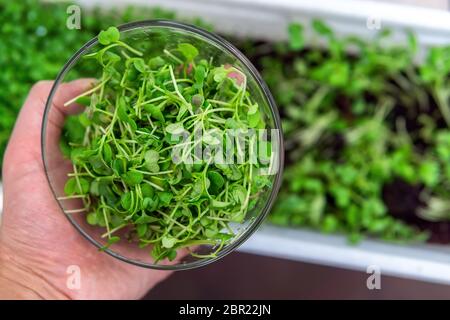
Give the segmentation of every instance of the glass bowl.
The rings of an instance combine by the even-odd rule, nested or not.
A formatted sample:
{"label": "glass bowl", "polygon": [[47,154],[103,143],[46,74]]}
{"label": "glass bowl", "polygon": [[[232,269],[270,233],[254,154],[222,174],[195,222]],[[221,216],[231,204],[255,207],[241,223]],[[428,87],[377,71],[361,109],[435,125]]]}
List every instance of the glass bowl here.
{"label": "glass bowl", "polygon": [[92,66],[93,59],[82,59],[85,55],[97,51],[101,46],[96,37],[88,42],[69,59],[56,78],[46,103],[42,129],[42,155],[46,173],[51,189],[63,212],[75,228],[94,245],[111,256],[131,264],[152,269],[181,270],[203,266],[219,259],[231,252],[244,242],[260,225],[270,210],[280,187],[284,157],[280,118],[274,101],[266,85],[255,68],[247,58],[230,43],[216,35],[190,25],[162,20],[153,20],[126,24],[119,27],[120,40],[143,52],[145,57],[157,56],[178,47],[180,43],[189,43],[198,48],[200,58],[204,56],[212,59],[214,66],[232,67],[236,71],[245,75],[246,89],[257,104],[265,122],[266,136],[261,138],[265,141],[270,141],[271,151],[269,167],[264,170],[259,168],[258,175],[265,175],[270,184],[261,188],[253,200],[253,206],[246,214],[242,222],[229,224],[234,236],[222,242],[208,245],[200,243],[193,244],[178,256],[173,262],[166,258],[156,262],[147,248],[140,248],[134,240],[123,240],[107,246],[107,240],[104,236],[105,228],[90,225],[85,221],[88,210],[84,210],[80,199],[67,197],[63,189],[73,168],[70,160],[62,155],[60,143],[60,133],[49,129],[48,122],[57,117],[61,117],[61,111],[55,105],[54,99],[65,90],[61,83],[80,78],[94,78],[99,79],[101,70]]}

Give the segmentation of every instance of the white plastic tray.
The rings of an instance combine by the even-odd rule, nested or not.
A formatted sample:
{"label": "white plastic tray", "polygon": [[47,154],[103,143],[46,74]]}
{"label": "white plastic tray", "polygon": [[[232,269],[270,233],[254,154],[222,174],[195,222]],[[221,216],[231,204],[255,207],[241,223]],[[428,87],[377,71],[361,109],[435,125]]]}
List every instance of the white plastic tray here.
{"label": "white plastic tray", "polygon": [[345,236],[321,234],[313,231],[283,228],[265,225],[239,249],[244,252],[293,260],[351,269],[366,272],[369,266],[378,266],[382,275],[389,275],[450,285],[450,246],[435,245],[427,244],[411,246],[396,245],[373,240],[366,240],[357,245],[349,245]]}
{"label": "white plastic tray", "polygon": [[[374,25],[372,21],[379,21],[381,27],[389,27],[395,30],[412,29],[418,36],[419,42],[424,48],[432,45],[450,43],[450,12],[378,1],[356,0],[235,0],[76,0],[82,7],[89,8],[98,5],[105,7],[115,6],[119,7],[131,4],[151,6],[157,6],[175,11],[179,17],[199,17],[213,25],[216,31],[227,34],[273,40],[278,40],[287,38],[286,29],[289,23],[293,21],[299,21],[306,24],[313,18],[319,18],[328,23],[339,34],[352,34],[367,37],[373,37],[378,29],[366,27],[369,18],[369,25]],[[394,37],[394,41],[399,39]]]}
{"label": "white plastic tray", "polygon": [[[157,6],[174,10],[181,16],[192,17],[200,17],[214,25],[216,31],[241,36],[277,40],[286,39],[286,28],[289,22],[296,21],[307,23],[313,18],[319,18],[327,22],[339,34],[356,34],[363,37],[373,37],[377,30],[370,27],[371,21],[396,30],[411,29],[417,34],[422,50],[426,50],[430,46],[450,43],[450,12],[379,2],[355,0],[291,0],[208,0],[159,0],[155,1],[141,0],[77,0],[84,7],[99,5],[107,7],[133,4]],[[349,246],[344,236],[325,235],[310,231],[265,226],[239,249],[243,251],[257,254],[365,271],[369,265],[377,265],[383,274],[434,282],[450,284],[450,247],[435,245],[400,246],[367,239],[357,246]],[[400,32],[394,35],[393,41],[400,41],[404,38]]]}

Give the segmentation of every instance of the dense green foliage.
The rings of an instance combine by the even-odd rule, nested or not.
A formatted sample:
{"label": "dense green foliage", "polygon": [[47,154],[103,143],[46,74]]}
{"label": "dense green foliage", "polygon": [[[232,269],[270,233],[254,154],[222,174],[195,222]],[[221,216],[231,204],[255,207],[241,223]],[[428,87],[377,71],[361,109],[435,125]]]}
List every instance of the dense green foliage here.
{"label": "dense green foliage", "polygon": [[[389,35],[386,31],[381,32],[376,41],[366,41],[352,37],[338,39],[326,25],[316,21],[312,24],[318,37],[325,39],[328,44],[328,50],[311,49],[304,46],[312,42],[303,35],[304,26],[293,24],[289,28],[290,45],[239,41],[235,42],[261,71],[275,97],[282,114],[287,150],[287,172],[278,204],[271,216],[271,222],[281,225],[308,226],[327,232],[345,232],[354,241],[367,234],[394,241],[420,239],[426,236],[396,219],[390,213],[384,194],[386,186],[401,181],[420,190],[421,208],[412,208],[410,214],[418,214],[429,220],[448,219],[450,210],[450,190],[447,182],[450,177],[450,109],[448,104],[450,89],[448,74],[450,70],[449,48],[433,48],[421,66],[415,68],[414,59],[417,49],[415,38],[410,34],[408,46],[382,44]],[[30,86],[37,80],[54,77],[65,61],[81,44],[107,26],[144,18],[162,17],[173,18],[171,13],[151,9],[101,13],[97,11],[86,13],[82,16],[82,32],[65,28],[66,6],[53,4],[38,5],[36,0],[28,0],[17,2],[0,0],[0,25],[1,31],[0,52],[0,86],[0,153],[2,153],[18,110]],[[394,195],[400,206],[403,198]]]}
{"label": "dense green foliage", "polygon": [[63,2],[53,3],[41,3],[37,0],[26,0],[16,1],[0,0],[0,116],[0,159],[2,159],[7,142],[18,112],[29,89],[35,82],[45,79],[54,79],[61,68],[74,52],[80,48],[83,44],[95,36],[103,29],[111,25],[117,25],[139,19],[165,18],[170,19],[174,18],[173,13],[158,9],[147,9],[130,7],[122,11],[111,10],[107,11],[94,10],[89,12],[81,10],[81,30],[69,30],[66,26],[68,4]]}
{"label": "dense green foliage", "polygon": [[[117,28],[111,26],[97,36],[102,47],[82,58],[96,61],[96,67],[103,72],[94,86],[79,96],[65,103],[69,109],[73,101],[86,105],[83,113],[67,118],[62,141],[63,150],[72,161],[74,170],[69,175],[61,201],[81,199],[88,223],[104,228],[104,237],[110,243],[120,241],[120,232],[126,231],[125,237],[144,248],[150,245],[153,258],[157,261],[167,258],[173,261],[179,248],[187,248],[201,244],[217,245],[218,249],[207,256],[212,256],[236,235],[229,223],[243,223],[249,210],[255,207],[260,195],[271,186],[269,178],[258,174],[258,168],[264,167],[263,162],[253,161],[250,154],[256,144],[268,145],[269,141],[258,141],[257,134],[242,136],[244,145],[227,143],[235,134],[266,128],[265,121],[259,106],[248,90],[246,75],[234,66],[219,64],[216,57],[207,55],[207,49],[187,43],[180,43],[175,46],[149,43],[146,38],[133,46],[121,39]],[[236,161],[239,153],[243,161]],[[231,161],[223,161],[227,155]]]}
{"label": "dense green foliage", "polygon": [[[449,217],[449,212],[450,144],[448,88],[448,48],[433,48],[421,67],[416,67],[415,59],[417,48],[416,40],[413,34],[407,34],[408,45],[382,44],[389,36],[389,31],[380,32],[375,40],[367,41],[355,37],[337,38],[331,29],[319,21],[313,21],[312,26],[317,38],[324,38],[329,50],[312,50],[303,46],[302,26],[292,24],[289,29],[290,47],[277,45],[258,58],[263,75],[276,98],[282,112],[288,164],[279,201],[271,217],[272,222],[282,225],[308,225],[326,232],[348,232],[351,241],[358,241],[364,233],[392,241],[423,239],[428,236],[390,216],[382,189],[398,181],[420,189],[420,207],[408,209],[408,204],[402,202],[402,194],[396,194],[397,205],[412,211],[409,215],[419,214],[429,220]],[[267,45],[248,47],[247,55],[258,56],[258,50],[267,50]]]}

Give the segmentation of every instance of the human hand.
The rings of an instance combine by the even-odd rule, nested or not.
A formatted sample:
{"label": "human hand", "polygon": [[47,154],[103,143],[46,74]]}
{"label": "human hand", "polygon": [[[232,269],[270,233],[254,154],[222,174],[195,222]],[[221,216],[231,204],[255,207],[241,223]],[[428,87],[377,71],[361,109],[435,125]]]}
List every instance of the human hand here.
{"label": "human hand", "polygon": [[[142,297],[146,292],[170,273],[164,271],[148,270],[125,263],[99,251],[78,233],[63,214],[50,189],[44,170],[41,154],[41,128],[46,99],[52,86],[51,81],[43,81],[36,84],[31,90],[18,118],[6,152],[3,167],[4,201],[3,218],[0,227],[0,298],[101,299],[136,299]],[[54,132],[55,138],[59,136],[68,108],[63,108],[63,103],[83,92],[90,84],[90,80],[78,80],[62,85],[53,100],[58,111],[48,123],[48,130]],[[69,289],[67,285],[67,267],[77,265],[80,271],[80,289]]]}

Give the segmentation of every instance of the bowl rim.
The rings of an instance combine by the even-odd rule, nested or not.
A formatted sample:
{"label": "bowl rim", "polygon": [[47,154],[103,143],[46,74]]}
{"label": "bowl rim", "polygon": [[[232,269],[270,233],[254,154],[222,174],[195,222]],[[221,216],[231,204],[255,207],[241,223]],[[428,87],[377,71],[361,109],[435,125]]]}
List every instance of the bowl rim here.
{"label": "bowl rim", "polygon": [[[232,55],[244,65],[255,80],[257,85],[262,91],[264,97],[267,101],[275,126],[278,131],[277,135],[279,148],[278,167],[270,194],[264,206],[261,211],[240,236],[235,240],[218,252],[216,257],[200,259],[192,262],[180,263],[168,265],[149,263],[129,258],[108,248],[102,250],[111,256],[122,261],[141,267],[159,270],[187,270],[205,266],[219,260],[235,250],[247,240],[260,226],[268,214],[273,205],[281,185],[284,163],[284,147],[281,121],[275,101],[266,84],[257,70],[244,54],[232,44],[228,41],[213,33],[200,28],[193,25],[169,20],[158,19],[154,20],[145,20],[127,23],[118,26],[120,33],[150,27],[157,27],[177,29],[183,31],[187,31],[205,38],[211,41],[220,48]],[[45,106],[41,129],[41,154],[45,172],[51,191],[61,210],[78,232],[93,245],[100,249],[102,245],[91,237],[70,215],[66,213],[57,197],[48,173],[48,164],[46,154],[46,132],[47,122],[53,98],[60,84],[67,73],[77,61],[90,49],[98,43],[98,37],[96,36],[87,42],[71,56],[59,72],[53,84],[48,96]]]}

